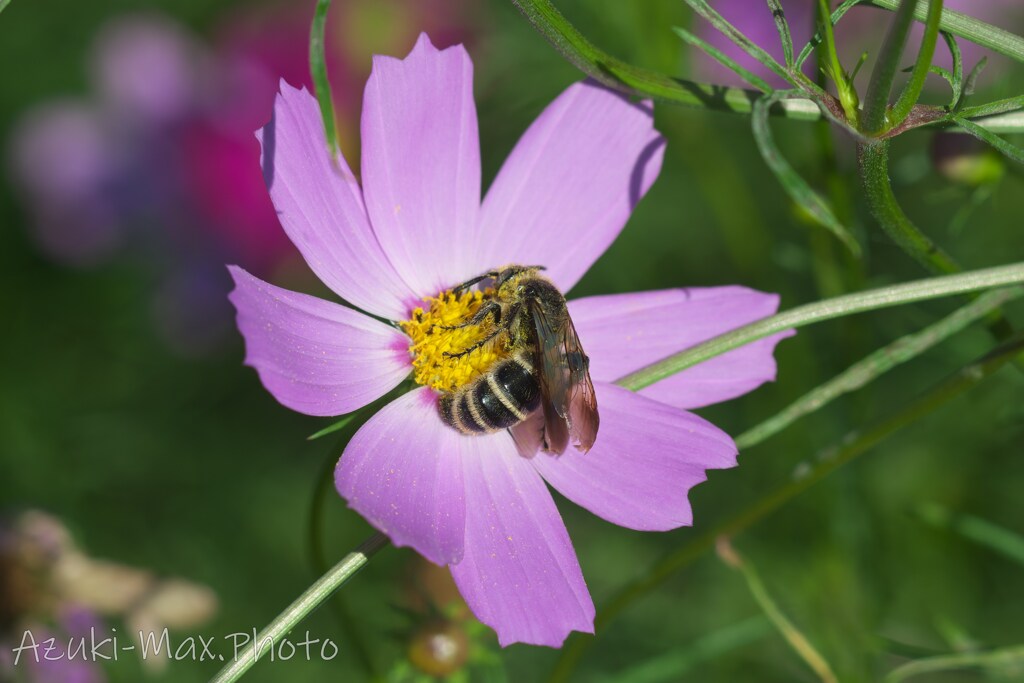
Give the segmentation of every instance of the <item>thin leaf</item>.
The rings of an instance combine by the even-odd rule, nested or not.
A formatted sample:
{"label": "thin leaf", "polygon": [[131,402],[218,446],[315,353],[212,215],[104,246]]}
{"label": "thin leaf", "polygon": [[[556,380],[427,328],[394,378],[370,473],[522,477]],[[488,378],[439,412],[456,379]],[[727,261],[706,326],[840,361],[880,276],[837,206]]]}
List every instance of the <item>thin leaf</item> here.
{"label": "thin leaf", "polygon": [[[812,37],[802,49],[795,61],[795,70],[799,70],[810,55],[813,49],[822,43],[826,37],[822,26]],[[845,0],[831,13],[830,20],[830,25],[834,27],[851,8],[864,0]]]}
{"label": "thin leaf", "polygon": [[983,56],[976,64],[969,73],[965,82],[963,89],[963,97],[965,98],[974,94],[978,78],[987,64],[987,56]]}
{"label": "thin leaf", "polygon": [[[964,118],[975,119],[982,117],[1005,113],[1018,111],[1024,108],[1024,95],[1020,95],[995,101],[982,105],[961,108],[958,112],[958,115]],[[963,96],[965,97],[969,94],[967,89],[969,85],[974,86],[969,75],[964,87]],[[975,121],[978,123],[986,123],[983,121]]]}
{"label": "thin leaf", "polygon": [[920,507],[918,513],[921,519],[933,527],[954,532],[963,537],[998,553],[1024,566],[1024,536],[976,516],[956,513],[937,504],[928,504]]}
{"label": "thin leaf", "polygon": [[350,413],[339,420],[324,428],[307,437],[307,441],[312,441],[344,429],[349,424],[359,415],[359,411]]}
{"label": "thin leaf", "polygon": [[320,107],[329,152],[332,159],[337,155],[338,147],[336,125],[331,90],[327,72],[325,57],[325,34],[326,20],[331,0],[318,0],[311,29],[309,50],[310,68],[316,96]]}
{"label": "thin leaf", "polygon": [[945,41],[951,55],[953,68],[950,83],[952,90],[952,99],[950,107],[953,111],[959,106],[963,92],[963,64],[961,52],[955,37],[950,33],[943,31],[941,35]]}
{"label": "thin leaf", "polygon": [[954,115],[953,119],[958,125],[968,133],[985,142],[993,147],[1005,156],[1015,162],[1020,164],[1024,164],[1024,150],[998,136],[991,131],[959,115]]}
{"label": "thin leaf", "polygon": [[734,43],[778,76],[798,88],[803,89],[808,85],[780,64],[767,52],[737,29],[715,10],[704,0],[684,0],[693,10]]}
{"label": "thin leaf", "polygon": [[780,39],[781,44],[783,51],[785,64],[788,69],[792,70],[794,65],[793,52],[793,44],[789,27],[783,8],[778,0],[767,0],[768,7],[772,14]]}
{"label": "thin leaf", "polygon": [[715,47],[683,28],[679,27],[673,27],[673,31],[688,44],[702,50],[717,61],[731,70],[751,85],[765,93],[769,93],[774,90],[768,83],[755,74],[740,65]]}
{"label": "thin leaf", "polygon": [[754,137],[762,156],[792,200],[809,213],[819,224],[834,234],[855,257],[859,258],[861,254],[860,246],[835,215],[828,203],[803,180],[781,154],[773,139],[768,118],[768,113],[773,104],[779,99],[786,96],[786,92],[777,92],[755,101],[752,119],[752,126]]}
{"label": "thin leaf", "polygon": [[4,12],[3,11],[8,5],[10,1],[11,0],[0,0],[0,12]]}

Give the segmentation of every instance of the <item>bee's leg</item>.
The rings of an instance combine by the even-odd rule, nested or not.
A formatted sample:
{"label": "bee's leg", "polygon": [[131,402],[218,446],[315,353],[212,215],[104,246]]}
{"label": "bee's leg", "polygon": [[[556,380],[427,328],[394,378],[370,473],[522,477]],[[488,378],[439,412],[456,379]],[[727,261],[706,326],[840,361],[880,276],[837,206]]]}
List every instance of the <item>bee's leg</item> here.
{"label": "bee's leg", "polygon": [[489,271],[481,275],[470,279],[458,285],[452,289],[452,293],[456,295],[460,294],[474,285],[488,278],[495,278],[500,275],[500,271]]}
{"label": "bee's leg", "polygon": [[478,325],[484,322],[488,316],[493,314],[495,325],[499,325],[501,321],[501,305],[494,301],[489,301],[482,306],[474,315],[467,320],[459,324],[448,326],[439,326],[444,330],[453,330],[462,328],[473,325]]}
{"label": "bee's leg", "polygon": [[482,339],[467,347],[461,351],[455,353],[445,352],[441,355],[448,358],[460,358],[483,346],[492,340],[504,331],[504,328],[499,327]]}

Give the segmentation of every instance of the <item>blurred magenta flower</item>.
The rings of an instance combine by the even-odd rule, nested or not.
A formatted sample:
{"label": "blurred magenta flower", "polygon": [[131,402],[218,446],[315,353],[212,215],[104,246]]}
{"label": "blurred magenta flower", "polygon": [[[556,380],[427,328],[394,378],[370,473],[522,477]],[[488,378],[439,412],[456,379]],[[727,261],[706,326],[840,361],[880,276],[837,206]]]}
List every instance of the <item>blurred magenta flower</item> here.
{"label": "blurred magenta flower", "polygon": [[[123,16],[112,21],[97,33],[87,64],[94,90],[90,98],[51,102],[27,113],[13,132],[9,168],[23,192],[33,239],[43,253],[61,264],[93,268],[122,253],[141,261],[157,281],[151,313],[159,333],[172,350],[186,356],[202,355],[220,348],[230,328],[231,310],[224,296],[231,286],[222,264],[231,261],[265,277],[291,272],[300,257],[282,230],[257,163],[259,151],[251,132],[270,117],[279,79],[310,87],[308,41],[315,0],[256,4],[231,16],[207,43],[170,18],[156,13]],[[371,36],[377,44],[414,39],[416,26],[444,27],[451,40],[472,36],[469,0],[337,0],[330,15],[328,64],[343,141],[352,142],[361,86],[369,69],[370,53],[352,47]]]}
{"label": "blurred magenta flower", "polygon": [[[836,26],[836,41],[844,67],[851,71],[864,50],[869,53],[868,66],[878,52],[892,13],[866,5],[853,7]],[[732,24],[755,43],[768,51],[779,63],[783,63],[783,53],[771,11],[764,0],[718,0],[713,7]],[[1018,0],[945,0],[944,7],[1002,26],[1019,26],[1024,19],[1024,8]],[[775,87],[786,87],[785,82],[747,54],[707,22],[697,18],[695,33],[746,68],[765,79]],[[814,34],[818,0],[780,0],[789,25],[797,53]],[[743,80],[702,51],[693,48],[695,79],[737,86],[746,86]],[[967,71],[988,51],[969,41],[958,39]],[[922,33],[922,25],[915,21],[904,57],[908,65],[913,63]],[[941,40],[933,58],[937,65],[949,68],[952,62],[949,52]],[[804,64],[804,72],[812,76],[816,69],[813,55]],[[942,79],[935,79],[934,86],[940,86]],[[832,1],[828,3],[833,10],[838,3]],[[866,79],[867,69],[860,77]]]}
{"label": "blurred magenta flower", "polygon": [[[343,158],[329,160],[317,103],[309,93],[282,83],[272,122],[261,133],[270,194],[283,226],[317,276],[343,300],[369,313],[269,285],[237,267],[230,268],[237,287],[231,294],[247,349],[246,362],[257,370],[265,387],[285,406],[310,415],[337,415],[358,409],[388,393],[415,370],[411,339],[404,332],[425,300],[442,307],[455,301],[446,288],[505,263],[541,264],[562,292],[570,289],[616,237],[660,170],[665,142],[653,127],[652,108],[589,83],[573,84],[527,129],[480,203],[480,157],[470,58],[461,46],[438,51],[424,34],[405,60],[376,56],[363,100],[361,184]],[[773,378],[776,337],[746,346],[633,394],[611,382],[652,361],[775,311],[778,298],[736,286],[589,297],[568,303],[580,338],[590,357],[601,415],[601,431],[589,454],[520,453],[508,432],[468,437],[441,422],[435,386],[420,386],[385,406],[352,437],[336,469],[336,486],[351,506],[400,546],[410,546],[437,565],[448,565],[466,602],[481,621],[495,629],[502,645],[520,642],[558,647],[571,630],[593,632],[594,607],[564,524],[544,481],[578,504],[613,523],[640,530],[668,530],[693,521],[686,491],[705,479],[705,469],[735,466],[736,448],[728,435],[686,410],[738,396]]]}

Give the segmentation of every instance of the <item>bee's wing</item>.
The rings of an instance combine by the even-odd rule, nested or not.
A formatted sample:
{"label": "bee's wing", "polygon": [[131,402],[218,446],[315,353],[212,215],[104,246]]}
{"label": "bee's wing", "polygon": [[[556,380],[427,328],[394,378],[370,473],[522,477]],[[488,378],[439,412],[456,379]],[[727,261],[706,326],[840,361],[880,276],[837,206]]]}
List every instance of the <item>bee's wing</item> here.
{"label": "bee's wing", "polygon": [[545,431],[546,451],[562,454],[570,439],[579,451],[587,452],[595,441],[599,423],[596,395],[589,373],[589,361],[583,350],[574,326],[567,313],[558,320],[552,320],[539,304],[534,303],[530,308],[537,335],[536,361],[539,365],[539,382],[545,418]]}

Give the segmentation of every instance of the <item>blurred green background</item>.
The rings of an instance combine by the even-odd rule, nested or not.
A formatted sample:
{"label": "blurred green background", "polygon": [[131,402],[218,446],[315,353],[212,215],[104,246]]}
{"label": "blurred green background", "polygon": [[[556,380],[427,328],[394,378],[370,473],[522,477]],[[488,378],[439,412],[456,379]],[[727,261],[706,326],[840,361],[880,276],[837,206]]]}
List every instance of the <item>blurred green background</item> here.
{"label": "blurred green background", "polygon": [[[0,17],[0,141],[6,166],[0,190],[0,285],[3,319],[0,389],[0,505],[8,515],[30,508],[53,512],[90,555],[205,584],[219,596],[218,616],[191,631],[212,637],[261,627],[317,575],[310,556],[310,508],[320,474],[341,452],[336,435],[309,443],[305,437],[330,422],[298,415],[276,404],[242,362],[242,339],[230,331],[199,353],[167,342],[152,300],[170,266],[160,240],[124,250],[87,267],[53,257],[34,237],[39,216],[11,158],[30,108],[62,98],[98,99],[89,61],[106,22],[130,12],[177,22],[201,45],[217,46],[239,16],[286,9],[307,20],[309,4],[260,8],[256,2],[13,0]],[[871,681],[910,657],[1024,644],[1024,564],[921,519],[923,504],[978,517],[1024,537],[1024,374],[1009,366],[963,396],[897,434],[733,539],[781,607],[832,664],[841,681]],[[802,218],[761,160],[744,117],[657,107],[657,126],[669,140],[664,170],[621,237],[571,295],[734,283],[781,294],[784,309],[846,291],[922,277],[920,268],[892,245],[867,214],[856,177],[850,141],[815,124],[777,122],[774,129],[789,160],[819,188],[831,182],[848,204],[839,208],[867,250],[861,264],[850,263],[836,242]],[[697,528],[647,535],[615,527],[559,500],[599,612],[609,596],[661,557],[793,477],[799,466],[852,430],[884,418],[994,345],[987,331],[978,325],[746,453],[735,470],[716,472],[691,495]],[[815,677],[768,626],[740,575],[710,552],[632,606],[602,632],[577,667],[575,680],[795,681]],[[352,73],[368,70],[371,53],[405,54],[417,30],[444,31],[467,40],[474,59],[485,185],[536,113],[580,74],[531,29],[509,2],[385,3],[360,13],[359,24],[333,26],[332,50],[353,44]],[[944,178],[932,161],[933,133],[919,130],[894,141],[893,178],[898,196],[918,224],[970,268],[1024,260],[1022,177],[996,158],[982,186]],[[735,401],[700,412],[732,434],[739,434],[877,347],[935,321],[963,302],[945,299],[814,326],[779,345],[779,380]],[[594,42],[627,61],[675,75],[694,76],[697,65],[669,28],[694,22],[682,2],[671,1],[564,0],[558,6]],[[407,609],[412,551],[387,549],[343,593],[379,672],[400,679],[413,619]],[[293,660],[257,666],[244,680],[359,681],[367,677],[335,613],[324,609],[307,622],[311,633],[338,641],[341,653],[331,662]],[[559,653],[520,645],[500,651],[489,633],[473,631],[481,649],[471,679],[543,680]],[[331,490],[323,502],[325,555],[336,561],[371,531]],[[130,656],[103,668],[110,681],[206,681],[218,663],[181,661],[150,675]],[[994,58],[976,102],[1021,93],[1022,69]],[[933,681],[1024,680],[1021,662],[1011,666],[922,677]],[[687,667],[663,657],[698,652],[700,639],[720,634],[736,640],[725,652]],[[268,269],[283,284],[321,290],[291,261]],[[181,251],[204,262],[230,250],[202,252],[202,242]],[[165,165],[156,153],[144,172],[158,173]],[[1007,313],[1020,327],[1024,314],[1019,305]],[[935,102],[946,95],[933,83]]]}

